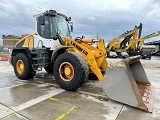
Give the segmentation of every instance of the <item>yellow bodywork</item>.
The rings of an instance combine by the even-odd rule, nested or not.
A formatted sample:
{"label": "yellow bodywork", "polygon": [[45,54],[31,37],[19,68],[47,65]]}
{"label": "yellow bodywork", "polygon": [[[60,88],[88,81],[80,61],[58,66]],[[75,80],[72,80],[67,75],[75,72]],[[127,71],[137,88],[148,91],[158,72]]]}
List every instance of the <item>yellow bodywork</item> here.
{"label": "yellow bodywork", "polygon": [[[72,46],[72,47],[67,49],[68,52],[76,52],[84,57],[87,62],[88,65],[90,69],[90,72],[92,72],[97,76],[100,81],[102,81],[104,76],[103,76],[102,72],[105,72],[108,67],[108,65],[105,57],[106,55],[106,51],[105,44],[103,39],[98,39],[100,40],[96,41],[97,43],[97,47],[94,47],[92,46],[93,40],[92,38],[85,38],[78,40],[71,39],[70,37],[63,37],[65,44],[64,46]],[[19,47],[22,47],[33,48],[34,44],[34,39],[33,35],[35,35],[35,33],[31,33],[33,34],[30,34],[21,39],[16,45],[19,45],[21,43],[22,46]],[[64,80],[68,78],[72,78],[74,72],[72,67],[68,65],[66,65],[64,71],[63,69],[64,73],[65,74],[61,74],[62,78],[64,78]]]}
{"label": "yellow bodywork", "polygon": [[21,43],[22,43],[22,46],[19,47],[22,47],[33,48],[34,44],[34,39],[33,35],[35,35],[35,33],[31,33],[33,34],[30,34],[26,36],[16,43],[16,46]]}
{"label": "yellow bodywork", "polygon": [[[160,35],[160,32],[151,34],[144,37],[138,39],[138,30],[136,26],[134,29],[118,37],[113,39],[110,43],[110,45],[108,49],[105,48],[105,44],[103,39],[99,39],[97,42],[97,47],[94,47],[92,46],[93,40],[92,38],[84,38],[77,40],[72,39],[69,37],[63,37],[65,44],[64,46],[72,46],[72,47],[67,49],[67,51],[72,52],[76,52],[83,56],[87,62],[88,65],[90,69],[90,72],[92,72],[97,76],[100,81],[102,81],[104,76],[101,72],[105,72],[108,67],[109,69],[105,56],[106,56],[106,52],[110,51],[111,48],[115,49],[116,52],[124,52],[128,50],[130,48],[135,51],[138,41],[140,44],[140,49],[142,49],[142,46],[144,42],[144,39],[146,39],[154,37]],[[31,33],[33,34],[30,34],[21,39],[16,45],[20,43],[21,42],[23,43],[21,47],[33,48],[34,44],[34,39],[33,35],[35,35],[35,33]],[[120,39],[132,34],[133,34],[133,36],[130,41],[127,47],[123,49],[117,49],[120,48]],[[67,69],[64,71],[66,74],[66,77],[73,76],[71,75],[67,75],[68,74],[73,74],[70,66],[69,69]],[[69,71],[72,73],[67,73],[67,71]]]}
{"label": "yellow bodywork", "polygon": [[85,39],[79,40],[75,41],[77,40],[72,40],[72,39],[68,37],[64,37],[63,39],[65,42],[65,46],[73,46],[73,47],[68,49],[68,51],[72,51],[76,52],[84,57],[87,62],[88,65],[91,71],[92,72],[97,76],[100,81],[102,81],[104,76],[103,77],[102,71],[106,71],[107,68],[109,68],[105,57],[106,56],[106,52],[104,40],[103,39],[99,39],[97,43],[97,48],[92,46],[91,43],[92,45],[93,40],[91,39]]}

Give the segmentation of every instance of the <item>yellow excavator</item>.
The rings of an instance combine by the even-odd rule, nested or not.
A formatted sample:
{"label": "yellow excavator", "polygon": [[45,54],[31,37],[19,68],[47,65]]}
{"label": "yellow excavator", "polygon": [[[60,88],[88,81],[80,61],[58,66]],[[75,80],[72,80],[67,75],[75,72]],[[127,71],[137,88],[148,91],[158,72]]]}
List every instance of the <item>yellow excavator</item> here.
{"label": "yellow excavator", "polygon": [[117,52],[121,52],[125,51],[130,55],[138,55],[138,48],[137,50],[138,39],[142,38],[141,37],[142,29],[142,24],[141,22],[139,26],[134,28],[135,30],[135,32],[131,35],[133,36],[127,37],[120,43],[120,47],[116,49]]}
{"label": "yellow excavator", "polygon": [[110,53],[113,52],[115,52],[115,55],[117,52],[117,55],[121,58],[125,58],[129,56],[132,56],[133,52],[134,54],[137,53],[136,48],[137,47],[134,47],[136,43],[135,44],[135,40],[139,39],[141,37],[142,27],[142,23],[139,23],[141,24],[137,27],[136,25],[132,30],[126,32],[119,36],[115,38],[114,38],[111,40],[110,41],[106,48],[107,53],[107,57],[110,57]]}
{"label": "yellow excavator", "polygon": [[[78,37],[74,39],[71,38],[70,34],[73,30],[73,23],[71,22],[71,18],[64,15],[53,10],[50,10],[43,13],[34,16],[36,19],[36,33],[28,35],[20,40],[16,45],[12,52],[11,59],[11,63],[14,69],[16,76],[20,79],[25,80],[29,80],[33,78],[37,70],[41,70],[43,68],[49,73],[53,73],[55,79],[57,83],[62,89],[74,91],[81,87],[88,79],[89,74],[92,73],[96,75],[99,80],[102,84],[103,91],[110,99],[150,112],[152,112],[152,87],[146,76],[145,72],[139,59],[139,57],[133,57],[127,58],[119,62],[110,68],[108,65],[105,57],[106,55],[106,50],[104,40],[102,39],[95,40],[91,38]],[[97,46],[93,46],[91,45],[96,42]]]}
{"label": "yellow excavator", "polygon": [[[143,53],[143,48],[144,40],[159,36],[160,36],[160,32],[154,33],[147,35],[143,37],[141,37],[142,27],[142,23],[139,24],[141,25],[137,26],[139,27],[135,26],[134,29],[123,34],[118,37],[111,40],[106,49],[107,49],[108,53],[109,51],[113,51],[117,53],[123,52],[127,52],[128,54],[132,56],[133,55],[142,55]],[[124,38],[123,40],[121,39]]]}
{"label": "yellow excavator", "polygon": [[111,41],[110,39],[110,41],[106,48],[107,52],[113,51],[116,52],[122,52],[127,51],[119,48],[124,48],[127,42],[128,43],[129,42],[131,38],[136,39],[140,38],[142,29],[142,24],[140,23],[141,24],[137,27],[136,25],[133,29],[133,30],[128,31],[117,37],[112,39]]}

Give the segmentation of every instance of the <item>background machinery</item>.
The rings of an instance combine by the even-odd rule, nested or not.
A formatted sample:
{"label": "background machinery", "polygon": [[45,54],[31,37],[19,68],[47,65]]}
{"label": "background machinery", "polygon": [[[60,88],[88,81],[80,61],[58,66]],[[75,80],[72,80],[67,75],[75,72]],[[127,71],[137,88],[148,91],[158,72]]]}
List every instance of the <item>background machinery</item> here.
{"label": "background machinery", "polygon": [[141,55],[142,58],[147,58],[151,59],[151,51],[149,50],[143,50],[143,48],[144,40],[159,36],[160,34],[159,30],[157,33],[153,33],[145,36],[144,37],[140,37],[141,36],[139,35],[137,36],[140,36],[137,38],[135,37],[134,39],[134,37],[129,39],[128,41],[128,45],[126,42],[123,47],[122,45],[120,48],[120,49],[115,50],[118,51],[126,51],[130,54],[128,55]]}
{"label": "background machinery", "polygon": [[143,48],[144,40],[149,39],[155,37],[160,36],[160,31],[156,32],[158,33],[153,33],[140,38],[137,40],[136,39],[137,46],[137,50],[141,51],[140,52],[141,57],[143,58],[147,58],[151,59],[151,53],[152,55],[151,51],[147,50],[143,50]]}
{"label": "background machinery", "polygon": [[141,24],[137,27],[136,25],[134,28],[135,29],[126,32],[116,38],[113,38],[109,43],[106,48],[108,55],[110,51],[116,52],[119,56],[120,58],[121,56],[120,52],[121,53],[122,52],[126,52],[130,55],[134,53],[135,53],[136,49],[135,47],[136,45],[135,40],[139,39],[141,36],[142,28],[142,24],[140,23]]}
{"label": "background machinery", "polygon": [[153,33],[149,35],[147,35],[143,37],[141,37],[142,29],[142,24],[140,23],[141,24],[137,27],[136,25],[133,30],[129,31],[128,31],[125,33],[116,38],[112,39],[108,45],[107,45],[106,49],[108,53],[108,55],[110,51],[115,52],[119,55],[120,58],[122,52],[126,52],[130,55],[129,56],[141,55],[142,58],[147,58],[147,56],[150,60],[151,58],[151,51],[144,51],[143,48],[144,40],[151,38],[156,37],[160,35],[160,34],[159,30],[157,33]]}
{"label": "background machinery", "polygon": [[[145,72],[138,57],[127,58],[117,63],[111,67],[108,66],[105,56],[106,56],[106,51],[105,44],[103,39],[98,39],[98,41],[90,38],[78,37],[74,39],[71,38],[70,33],[72,31],[73,27],[71,22],[71,18],[59,13],[58,14],[55,10],[51,10],[35,16],[36,20],[36,33],[31,34],[21,39],[16,45],[12,52],[11,59],[11,63],[13,66],[16,75],[19,79],[26,80],[32,79],[36,73],[37,70],[41,70],[43,67],[49,73],[53,73],[55,79],[58,85],[63,89],[72,91],[76,90],[84,84],[88,79],[89,74],[94,74],[102,84],[103,91],[110,99],[142,109],[149,112],[152,112],[152,87],[146,76]],[[96,42],[97,46],[93,48],[92,43]]]}

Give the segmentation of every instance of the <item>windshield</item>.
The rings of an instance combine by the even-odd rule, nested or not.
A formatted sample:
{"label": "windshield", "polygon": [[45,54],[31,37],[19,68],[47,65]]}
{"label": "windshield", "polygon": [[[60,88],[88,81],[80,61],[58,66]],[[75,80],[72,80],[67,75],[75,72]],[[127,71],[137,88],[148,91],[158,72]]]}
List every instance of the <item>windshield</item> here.
{"label": "windshield", "polygon": [[59,33],[61,37],[70,37],[70,32],[69,28],[68,23],[65,19],[64,17],[58,15],[54,17],[50,17],[50,23],[51,27],[50,25],[51,32],[51,36],[54,37],[57,32]]}

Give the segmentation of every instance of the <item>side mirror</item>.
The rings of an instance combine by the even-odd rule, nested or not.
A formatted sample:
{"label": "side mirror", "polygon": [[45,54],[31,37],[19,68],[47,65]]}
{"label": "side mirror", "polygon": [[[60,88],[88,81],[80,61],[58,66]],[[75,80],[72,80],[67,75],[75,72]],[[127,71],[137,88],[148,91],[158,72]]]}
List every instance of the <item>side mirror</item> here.
{"label": "side mirror", "polygon": [[39,19],[40,25],[45,25],[45,21],[44,16],[40,16]]}

